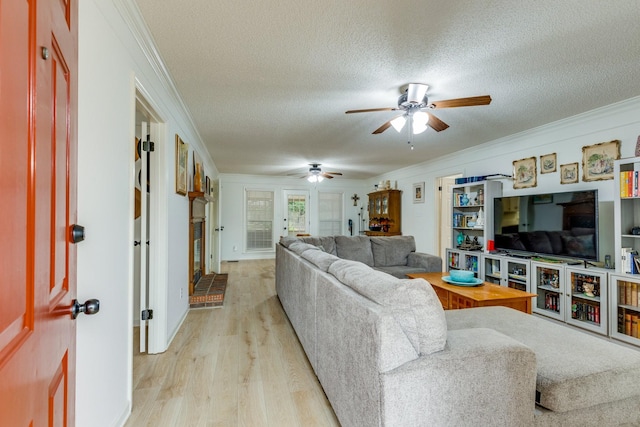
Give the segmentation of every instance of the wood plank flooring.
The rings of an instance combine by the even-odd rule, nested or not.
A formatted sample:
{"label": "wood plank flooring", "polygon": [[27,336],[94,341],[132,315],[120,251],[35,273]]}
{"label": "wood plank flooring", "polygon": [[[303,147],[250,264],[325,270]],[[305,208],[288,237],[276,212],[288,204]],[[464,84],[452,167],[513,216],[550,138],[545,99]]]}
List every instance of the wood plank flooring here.
{"label": "wood plank flooring", "polygon": [[223,308],[197,309],[191,311],[167,352],[157,355],[134,354],[133,365],[133,410],[125,427],[152,426],[226,427],[239,426],[340,426],[335,416],[275,293],[275,260],[254,260],[223,264],[223,273],[230,273]]}

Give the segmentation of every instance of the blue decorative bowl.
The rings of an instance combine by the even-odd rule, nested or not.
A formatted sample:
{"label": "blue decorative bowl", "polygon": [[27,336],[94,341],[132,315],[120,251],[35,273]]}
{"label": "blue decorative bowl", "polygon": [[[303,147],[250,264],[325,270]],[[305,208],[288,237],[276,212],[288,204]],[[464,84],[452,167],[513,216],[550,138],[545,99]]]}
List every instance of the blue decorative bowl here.
{"label": "blue decorative bowl", "polygon": [[469,282],[473,282],[475,278],[474,273],[473,271],[463,270],[452,270],[448,272],[451,278],[451,279],[457,282],[461,282],[464,283]]}

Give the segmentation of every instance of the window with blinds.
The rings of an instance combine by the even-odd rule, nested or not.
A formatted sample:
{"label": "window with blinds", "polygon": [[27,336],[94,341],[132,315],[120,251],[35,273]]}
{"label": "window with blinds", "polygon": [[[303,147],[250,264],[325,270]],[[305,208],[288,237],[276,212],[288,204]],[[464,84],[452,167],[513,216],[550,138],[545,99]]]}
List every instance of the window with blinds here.
{"label": "window with blinds", "polygon": [[343,193],[322,192],[318,192],[318,207],[319,229],[319,236],[339,235],[342,234],[343,224]]}
{"label": "window with blinds", "polygon": [[274,193],[271,191],[246,190],[246,251],[258,251],[271,250],[274,248],[273,241],[274,198]]}

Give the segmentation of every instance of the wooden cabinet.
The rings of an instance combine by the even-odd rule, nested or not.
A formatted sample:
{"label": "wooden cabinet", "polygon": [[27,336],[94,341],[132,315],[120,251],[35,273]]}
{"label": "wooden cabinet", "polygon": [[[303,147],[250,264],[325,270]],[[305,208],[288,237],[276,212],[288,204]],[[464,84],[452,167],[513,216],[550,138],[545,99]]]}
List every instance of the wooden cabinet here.
{"label": "wooden cabinet", "polygon": [[206,274],[205,267],[205,247],[206,225],[205,220],[206,216],[205,209],[209,197],[202,192],[188,192],[190,202],[189,209],[190,209],[189,224],[189,295],[193,294],[195,286],[203,274]]}
{"label": "wooden cabinet", "polygon": [[364,233],[370,236],[380,236],[401,235],[401,190],[390,189],[373,192],[368,194],[369,226],[369,230]]}

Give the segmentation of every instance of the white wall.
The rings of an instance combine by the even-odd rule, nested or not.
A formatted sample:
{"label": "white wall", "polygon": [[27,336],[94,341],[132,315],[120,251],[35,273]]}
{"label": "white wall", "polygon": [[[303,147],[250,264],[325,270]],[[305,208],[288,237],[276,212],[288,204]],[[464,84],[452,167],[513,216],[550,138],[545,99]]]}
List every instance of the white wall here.
{"label": "white wall", "polygon": [[[370,179],[370,188],[381,179],[397,180],[399,189],[403,189],[402,204],[403,234],[415,235],[418,250],[437,254],[437,231],[436,227],[437,207],[434,202],[437,178],[458,173],[468,176],[486,175],[499,173],[512,175],[512,161],[536,156],[539,171],[539,156],[556,152],[558,165],[579,162],[582,175],[582,147],[617,139],[621,141],[621,157],[634,157],[636,141],[640,133],[640,97],[638,97],[570,118],[553,123],[440,158]],[[577,183],[561,185],[559,172],[539,175],[536,188],[514,190],[512,180],[503,180],[503,195],[521,195],[587,189],[598,189],[600,205],[600,255],[613,253],[613,199],[617,191],[613,180]],[[413,204],[411,195],[413,183],[425,182],[426,203]],[[416,146],[416,150],[429,148]]]}
{"label": "white wall", "polygon": [[[220,225],[225,227],[221,234],[221,260],[233,260],[269,258],[275,257],[275,251],[261,252],[245,252],[244,226],[244,206],[245,188],[273,191],[275,207],[274,230],[274,242],[278,241],[284,230],[284,203],[282,195],[284,190],[308,190],[310,194],[309,210],[311,217],[311,234],[317,233],[317,195],[318,191],[344,192],[343,204],[344,208],[343,234],[348,234],[347,225],[348,218],[353,220],[353,230],[354,236],[358,231],[358,213],[363,212],[366,216],[367,190],[366,184],[359,180],[349,180],[338,177],[331,180],[327,179],[317,184],[310,184],[307,180],[296,178],[224,174],[220,174],[220,198],[221,212]],[[352,197],[354,193],[359,195],[358,206],[353,206]]]}
{"label": "white wall", "polygon": [[166,345],[178,328],[188,309],[188,198],[175,194],[174,170],[175,150],[174,135],[178,133],[198,151],[213,179],[218,175],[214,165],[203,149],[203,145],[170,82],[163,79],[163,67],[154,61],[152,46],[146,44],[143,25],[141,33],[131,30],[141,23],[132,0],[82,0],[79,7],[78,222],[86,227],[87,237],[78,247],[78,299],[98,298],[101,302],[101,312],[94,316],[82,316],[77,320],[76,425],[107,426],[123,425],[131,406],[132,363],[133,211],[134,160],[132,146],[134,136],[135,90],[137,86],[164,123],[156,145],[156,152],[163,174],[152,185],[156,186],[159,200],[155,208],[160,221],[154,249],[157,253],[157,286],[163,287],[154,310],[160,338]]}

